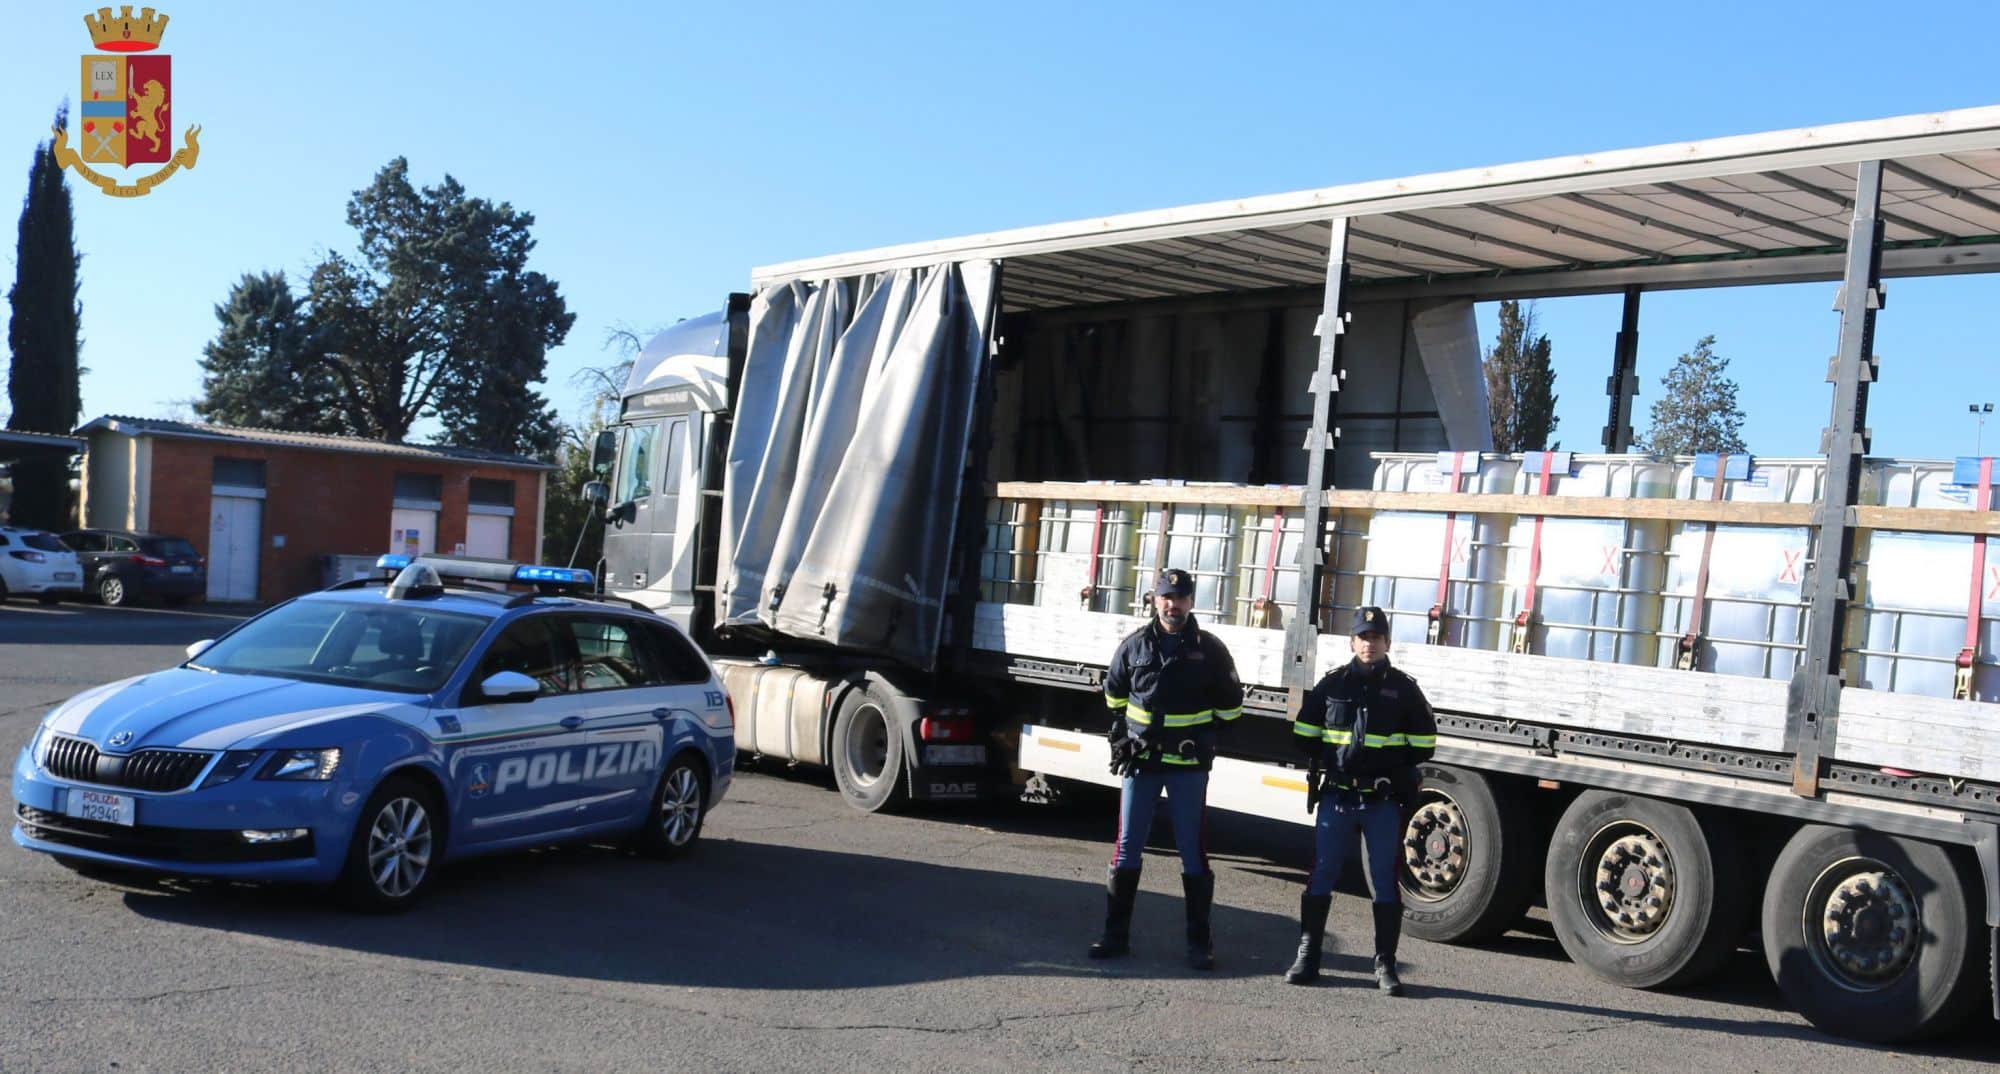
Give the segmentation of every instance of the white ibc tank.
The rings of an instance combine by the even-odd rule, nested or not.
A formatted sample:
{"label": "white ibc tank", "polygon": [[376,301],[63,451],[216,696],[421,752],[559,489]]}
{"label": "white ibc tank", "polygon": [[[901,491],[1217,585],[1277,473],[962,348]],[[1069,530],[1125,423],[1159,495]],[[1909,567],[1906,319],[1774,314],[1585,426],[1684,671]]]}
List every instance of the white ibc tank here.
{"label": "white ibc tank", "polygon": [[[1856,552],[1860,597],[1849,629],[1849,684],[1861,687],[1944,697],[1953,695],[1956,657],[1965,643],[1966,617],[1975,584],[1980,588],[1981,614],[1971,696],[1977,701],[2000,701],[2000,552],[2000,540],[1987,538],[1983,578],[1973,580],[1973,536],[1880,531],[1870,534]],[[1879,506],[1969,510],[1973,504],[1977,464],[1889,459],[1866,460],[1861,501]]]}
{"label": "white ibc tank", "polygon": [[[1702,630],[1706,642],[1697,652],[1696,670],[1787,680],[1803,654],[1805,620],[1803,581],[1809,546],[1809,528],[1716,524],[1711,539],[1707,523],[1687,522],[1676,525],[1668,555],[1658,658],[1659,666],[1676,666],[1679,638],[1693,629],[1694,596],[1705,542],[1712,542]],[[1678,460],[1675,467],[1674,497],[1682,500],[1810,504],[1817,499],[1826,474],[1824,458],[1775,459],[1739,457],[1721,460],[1725,471],[1717,497],[1716,458]]]}
{"label": "white ibc tank", "polygon": [[[1481,513],[1452,516],[1435,512],[1377,511],[1369,522],[1362,591],[1366,601],[1390,612],[1393,639],[1408,644],[1425,644],[1429,610],[1437,601],[1437,582],[1449,538],[1450,556],[1446,627],[1441,642],[1452,646],[1493,650],[1504,635],[1502,579],[1509,516]],[[1375,453],[1374,491],[1441,493],[1453,491],[1452,465],[1455,454],[1460,472],[1456,492],[1500,494],[1512,493],[1521,463],[1516,455],[1445,453]]]}
{"label": "white ibc tank", "polygon": [[1044,504],[1040,515],[1034,605],[1077,610],[1125,612],[1133,600],[1133,557],[1136,538],[1133,506],[1119,502],[1051,501]]}
{"label": "white ibc tank", "polygon": [[[1667,527],[1659,520],[1541,518],[1539,574],[1535,581],[1538,625],[1531,630],[1527,651],[1541,655],[1642,664],[1656,663]],[[1555,452],[1525,455],[1511,491],[1523,495],[1542,494],[1542,463],[1553,460],[1546,495],[1635,499],[1671,496],[1674,476],[1672,463],[1646,455],[1577,455]],[[1524,514],[1514,517],[1507,545],[1503,615],[1510,623],[1525,605],[1536,537],[1536,516]],[[1510,632],[1502,632],[1499,648],[1508,647]]]}

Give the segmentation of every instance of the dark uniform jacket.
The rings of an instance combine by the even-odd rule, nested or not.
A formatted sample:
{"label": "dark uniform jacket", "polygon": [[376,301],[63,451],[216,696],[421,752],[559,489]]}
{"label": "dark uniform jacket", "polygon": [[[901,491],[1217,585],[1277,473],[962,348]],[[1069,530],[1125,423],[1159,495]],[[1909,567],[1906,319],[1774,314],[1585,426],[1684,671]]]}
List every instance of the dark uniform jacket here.
{"label": "dark uniform jacket", "polygon": [[1415,766],[1432,757],[1437,740],[1433,712],[1415,680],[1384,660],[1370,667],[1357,659],[1325,675],[1306,696],[1294,726],[1294,739],[1304,753],[1322,759],[1329,787],[1373,793],[1376,779],[1390,777],[1398,794],[1406,798],[1415,791]]}
{"label": "dark uniform jacket", "polygon": [[1122,722],[1126,734],[1145,747],[1138,766],[1146,770],[1208,770],[1212,765],[1216,721],[1232,721],[1241,715],[1243,692],[1229,649],[1218,639],[1202,630],[1191,614],[1179,633],[1164,632],[1155,621],[1127,637],[1115,652],[1104,680],[1105,702]]}

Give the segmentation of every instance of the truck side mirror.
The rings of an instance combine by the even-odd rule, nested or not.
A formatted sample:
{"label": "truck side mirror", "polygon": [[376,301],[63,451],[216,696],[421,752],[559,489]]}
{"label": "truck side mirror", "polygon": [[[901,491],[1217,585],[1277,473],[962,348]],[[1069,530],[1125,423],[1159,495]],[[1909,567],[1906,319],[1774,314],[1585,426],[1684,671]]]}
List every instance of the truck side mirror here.
{"label": "truck side mirror", "polygon": [[581,492],[583,498],[586,502],[597,505],[602,505],[608,502],[609,490],[608,485],[600,480],[592,480],[583,485]]}
{"label": "truck side mirror", "polygon": [[594,443],[591,464],[592,471],[601,474],[608,474],[612,469],[615,460],[618,444],[618,435],[616,430],[606,429],[599,432]]}

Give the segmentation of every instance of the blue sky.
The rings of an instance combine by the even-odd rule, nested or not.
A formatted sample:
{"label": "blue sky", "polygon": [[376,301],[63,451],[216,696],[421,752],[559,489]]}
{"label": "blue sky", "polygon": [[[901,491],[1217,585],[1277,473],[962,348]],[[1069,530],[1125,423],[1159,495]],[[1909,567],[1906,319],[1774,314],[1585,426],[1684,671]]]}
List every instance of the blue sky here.
{"label": "blue sky", "polygon": [[[1987,59],[1965,43],[1992,39],[2000,13],[1991,3],[1926,3],[1921,17],[1860,3],[1647,5],[1014,3],[975,16],[952,4],[787,5],[228,3],[165,0],[177,123],[203,125],[201,162],[144,199],[113,199],[75,183],[84,271],[85,413],[158,414],[198,392],[200,347],[215,331],[212,308],[245,270],[284,269],[300,278],[323,250],[351,248],[344,201],[390,158],[406,154],[420,183],[453,173],[473,192],[537,214],[535,266],[559,281],[578,323],[551,361],[548,395],[574,413],[573,371],[609,360],[601,344],[611,326],[650,327],[715,308],[758,264],[1011,226],[1620,147],[1999,103]],[[1829,399],[1819,376],[1837,338],[1831,284],[1647,295],[1641,327],[1639,426],[1671,359],[1710,332],[1741,383],[1751,448],[1765,455],[1813,453]],[[2000,277],[1895,282],[1878,330],[1884,371],[1870,413],[1878,454],[1950,456],[1973,450],[1966,401],[2000,398]],[[87,3],[12,4],[0,50],[0,202],[8,206],[0,269],[12,281],[13,226],[30,154],[59,99],[75,95]],[[1587,450],[1599,438],[1617,298],[1548,300],[1538,311],[1554,342],[1564,446]]]}

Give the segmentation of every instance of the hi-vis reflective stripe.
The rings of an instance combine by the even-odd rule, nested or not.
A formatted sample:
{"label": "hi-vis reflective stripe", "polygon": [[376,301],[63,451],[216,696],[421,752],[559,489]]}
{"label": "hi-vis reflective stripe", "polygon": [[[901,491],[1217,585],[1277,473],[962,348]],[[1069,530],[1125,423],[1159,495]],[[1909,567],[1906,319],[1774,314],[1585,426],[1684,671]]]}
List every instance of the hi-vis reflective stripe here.
{"label": "hi-vis reflective stripe", "polygon": [[1107,695],[1105,699],[1106,703],[1109,708],[1114,710],[1127,708],[1129,699],[1121,697],[1112,697]]}
{"label": "hi-vis reflective stripe", "polygon": [[1325,730],[1322,725],[1300,721],[1294,721],[1294,731],[1296,735],[1312,738],[1321,738]]}
{"label": "hi-vis reflective stripe", "polygon": [[1198,760],[1184,757],[1174,754],[1162,753],[1159,758],[1161,763],[1172,765],[1197,766],[1202,762]]}
{"label": "hi-vis reflective stripe", "polygon": [[[1366,748],[1385,748],[1406,746],[1435,747],[1436,735],[1407,735],[1402,732],[1388,735],[1365,734],[1362,745]],[[1321,739],[1325,744],[1346,745],[1354,742],[1353,733],[1348,730],[1326,728],[1321,731]],[[1314,733],[1311,724],[1295,723],[1295,733],[1310,737]]]}
{"label": "hi-vis reflective stripe", "polygon": [[[1182,728],[1206,725],[1212,721],[1214,714],[1213,710],[1203,710],[1197,713],[1185,714],[1165,714],[1162,718],[1162,725],[1169,728]],[[1135,705],[1121,703],[1128,721],[1139,726],[1152,726],[1154,715]]]}
{"label": "hi-vis reflective stripe", "polygon": [[1233,720],[1241,716],[1242,711],[1241,707],[1231,708],[1232,709],[1215,710],[1215,716],[1219,719],[1226,721]]}

